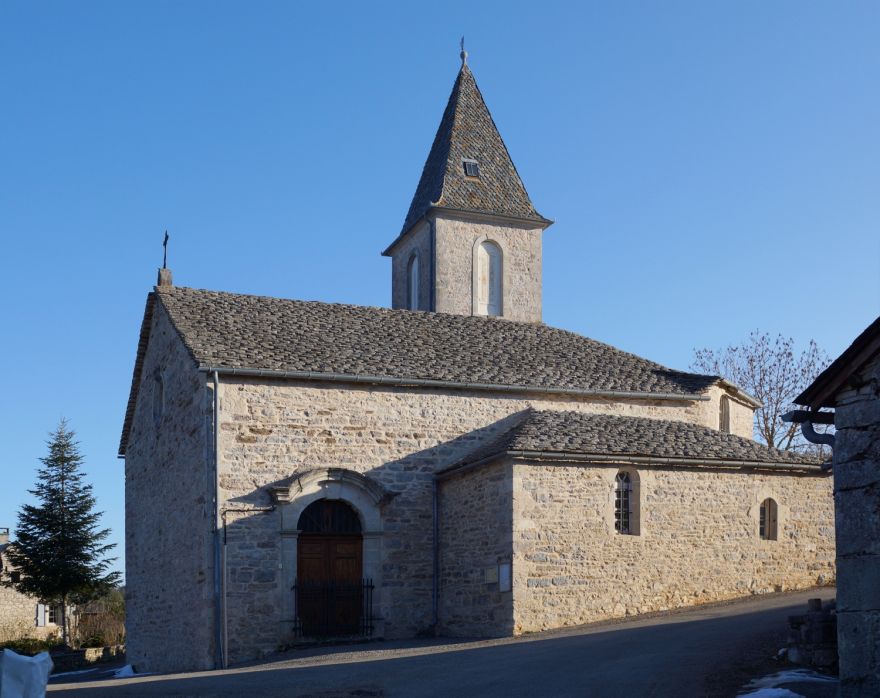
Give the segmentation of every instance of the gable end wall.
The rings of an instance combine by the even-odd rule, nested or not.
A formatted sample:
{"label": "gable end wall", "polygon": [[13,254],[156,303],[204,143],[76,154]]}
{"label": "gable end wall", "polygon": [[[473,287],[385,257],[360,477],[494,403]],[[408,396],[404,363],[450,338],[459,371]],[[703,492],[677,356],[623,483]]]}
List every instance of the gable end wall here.
{"label": "gable end wall", "polygon": [[[212,507],[209,484],[208,457],[212,402],[206,383],[169,320],[166,311],[157,303],[153,318],[125,459],[126,537],[126,622],[128,659],[139,672],[162,672],[213,668],[214,664],[213,624]],[[161,374],[164,387],[164,406],[158,421],[154,415],[154,402],[158,389],[156,376]]]}

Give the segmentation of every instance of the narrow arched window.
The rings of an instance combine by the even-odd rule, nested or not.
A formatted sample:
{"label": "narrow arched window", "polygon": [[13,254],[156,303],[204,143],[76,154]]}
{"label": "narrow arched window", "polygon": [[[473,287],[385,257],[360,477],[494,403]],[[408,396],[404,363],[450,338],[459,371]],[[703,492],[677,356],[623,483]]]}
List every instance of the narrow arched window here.
{"label": "narrow arched window", "polygon": [[420,287],[419,268],[419,256],[417,252],[414,252],[409,259],[407,270],[407,308],[411,310],[419,310],[419,291]]}
{"label": "narrow arched window", "polygon": [[477,250],[476,311],[478,315],[499,316],[503,315],[503,258],[501,249],[496,243],[489,241],[483,241]]}
{"label": "narrow arched window", "polygon": [[777,503],[771,498],[767,498],[761,503],[759,517],[759,534],[761,539],[768,540],[777,540],[778,516],[778,510]]}
{"label": "narrow arched window", "polygon": [[622,471],[617,474],[615,481],[615,529],[618,533],[625,534],[629,534],[633,532],[632,485],[632,479],[629,473]]}
{"label": "narrow arched window", "polygon": [[719,428],[721,432],[730,433],[730,399],[726,396],[722,396],[720,400],[719,413]]}

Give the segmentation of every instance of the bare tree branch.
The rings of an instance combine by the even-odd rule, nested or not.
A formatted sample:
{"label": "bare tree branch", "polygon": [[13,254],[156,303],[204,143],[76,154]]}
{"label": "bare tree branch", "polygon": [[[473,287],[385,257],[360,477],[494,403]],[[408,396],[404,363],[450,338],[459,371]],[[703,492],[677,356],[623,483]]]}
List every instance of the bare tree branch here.
{"label": "bare tree branch", "polygon": [[769,333],[754,330],[744,343],[716,350],[708,348],[695,349],[691,369],[705,373],[719,375],[735,383],[761,401],[764,405],[755,412],[754,434],[756,439],[772,447],[789,450],[822,452],[820,447],[805,442],[797,425],[782,423],[780,416],[794,407],[793,401],[829,363],[829,356],[811,339],[806,349],[796,354],[793,339],[778,335],[773,339]]}

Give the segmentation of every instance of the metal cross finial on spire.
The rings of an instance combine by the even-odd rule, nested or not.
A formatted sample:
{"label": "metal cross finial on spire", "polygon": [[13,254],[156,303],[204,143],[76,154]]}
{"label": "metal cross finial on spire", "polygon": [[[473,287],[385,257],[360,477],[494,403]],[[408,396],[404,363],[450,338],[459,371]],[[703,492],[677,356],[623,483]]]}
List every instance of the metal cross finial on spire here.
{"label": "metal cross finial on spire", "polygon": [[169,238],[169,234],[166,229],[164,236],[163,245],[163,269],[167,269],[167,247]]}
{"label": "metal cross finial on spire", "polygon": [[460,57],[462,61],[462,65],[463,67],[467,65],[468,54],[464,47],[464,36],[462,35],[460,43],[461,50]]}

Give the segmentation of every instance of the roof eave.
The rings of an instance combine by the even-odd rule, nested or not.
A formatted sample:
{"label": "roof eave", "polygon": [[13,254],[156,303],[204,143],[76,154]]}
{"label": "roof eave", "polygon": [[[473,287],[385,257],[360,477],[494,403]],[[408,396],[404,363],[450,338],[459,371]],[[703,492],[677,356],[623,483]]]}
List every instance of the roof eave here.
{"label": "roof eave", "polygon": [[794,400],[795,404],[808,406],[815,411],[823,407],[836,407],[836,402],[834,397],[849,379],[851,375],[861,369],[875,354],[880,353],[880,316],[858,336],[846,350],[842,353]]}
{"label": "roof eave", "polygon": [[501,384],[371,375],[307,371],[296,371],[218,366],[199,364],[198,368],[199,372],[240,377],[282,380],[313,381],[381,385],[400,387],[439,389],[450,389],[528,394],[564,395],[617,400],[624,399],[684,402],[707,401],[711,398],[701,394],[640,391],[602,391],[573,388],[558,388],[550,386]]}
{"label": "roof eave", "polygon": [[556,222],[540,215],[536,218],[513,216],[504,214],[460,209],[438,205],[430,205],[412,224],[405,228],[380,255],[390,257],[395,247],[406,238],[409,233],[424,221],[434,218],[437,213],[447,214],[455,218],[469,218],[482,222],[506,224],[529,229],[539,228],[545,230]]}
{"label": "roof eave", "polygon": [[717,384],[735,394],[733,395],[756,409],[763,407],[763,403],[735,383],[719,376]]}
{"label": "roof eave", "polygon": [[818,475],[828,475],[829,471],[823,469],[820,463],[790,463],[775,461],[757,461],[738,459],[703,459],[683,457],[651,456],[620,454],[600,454],[572,451],[538,451],[501,449],[475,461],[457,463],[437,472],[436,479],[443,479],[465,471],[488,465],[503,458],[522,460],[535,460],[604,465],[635,465],[674,466],[696,468],[710,468],[760,470],[799,472]]}

